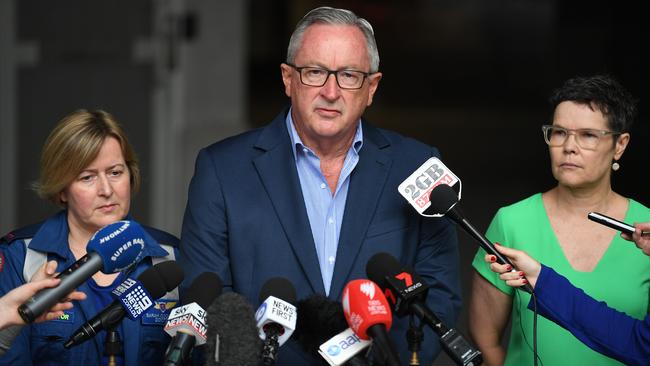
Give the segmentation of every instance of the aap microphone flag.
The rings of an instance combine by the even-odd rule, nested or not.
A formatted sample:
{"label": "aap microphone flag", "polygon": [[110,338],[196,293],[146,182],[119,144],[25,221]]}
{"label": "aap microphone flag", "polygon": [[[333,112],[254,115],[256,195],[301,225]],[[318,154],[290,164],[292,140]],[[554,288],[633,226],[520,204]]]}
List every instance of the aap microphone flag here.
{"label": "aap microphone flag", "polygon": [[347,328],[347,329],[325,342],[319,347],[318,352],[328,363],[331,366],[339,366],[344,364],[353,357],[367,348],[372,344],[372,340],[365,340],[356,335],[351,328]]}

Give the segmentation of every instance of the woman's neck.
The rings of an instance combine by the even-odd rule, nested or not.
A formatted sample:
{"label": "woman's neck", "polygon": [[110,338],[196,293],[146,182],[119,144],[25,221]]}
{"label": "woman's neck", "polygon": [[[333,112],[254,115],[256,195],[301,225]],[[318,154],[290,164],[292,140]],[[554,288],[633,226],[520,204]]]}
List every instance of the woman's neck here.
{"label": "woman's neck", "polygon": [[70,249],[77,260],[87,254],[86,248],[89,241],[93,234],[93,233],[78,227],[73,224],[69,222],[69,226],[68,243]]}
{"label": "woman's neck", "polygon": [[583,188],[572,188],[559,185],[547,193],[548,193],[549,202],[554,206],[557,211],[569,214],[586,215],[587,212],[596,211],[596,212],[607,213],[612,211],[620,200],[621,196],[611,190],[611,185],[605,185],[597,187]]}

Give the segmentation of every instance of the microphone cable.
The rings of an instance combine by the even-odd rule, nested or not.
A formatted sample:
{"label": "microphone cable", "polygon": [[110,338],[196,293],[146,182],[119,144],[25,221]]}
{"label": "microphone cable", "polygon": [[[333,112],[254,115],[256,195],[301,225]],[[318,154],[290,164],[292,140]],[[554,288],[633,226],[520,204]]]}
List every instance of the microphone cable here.
{"label": "microphone cable", "polygon": [[530,294],[533,305],[533,326],[532,330],[533,336],[533,345],[531,346],[526,336],[522,323],[522,316],[521,312],[520,307],[523,301],[518,291],[516,291],[515,296],[518,303],[516,307],[518,314],[519,320],[520,330],[525,341],[529,349],[532,349],[534,360],[534,366],[538,366],[538,360],[542,366],[544,365],[541,359],[538,354],[537,329],[537,321],[538,317],[537,304],[537,300],[535,292],[533,290]]}

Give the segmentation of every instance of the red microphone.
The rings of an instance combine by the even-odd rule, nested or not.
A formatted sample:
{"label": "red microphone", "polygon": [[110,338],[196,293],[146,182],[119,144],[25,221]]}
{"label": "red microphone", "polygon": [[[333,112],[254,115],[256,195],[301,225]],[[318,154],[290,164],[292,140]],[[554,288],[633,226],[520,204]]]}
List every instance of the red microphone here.
{"label": "red microphone", "polygon": [[373,281],[357,279],[349,282],[344,289],[342,302],[344,314],[350,328],[354,331],[356,335],[365,340],[372,339],[374,344],[376,344],[378,349],[385,364],[389,366],[396,366],[401,365],[393,344],[389,339],[387,333],[392,324],[392,313],[386,298],[379,287]]}

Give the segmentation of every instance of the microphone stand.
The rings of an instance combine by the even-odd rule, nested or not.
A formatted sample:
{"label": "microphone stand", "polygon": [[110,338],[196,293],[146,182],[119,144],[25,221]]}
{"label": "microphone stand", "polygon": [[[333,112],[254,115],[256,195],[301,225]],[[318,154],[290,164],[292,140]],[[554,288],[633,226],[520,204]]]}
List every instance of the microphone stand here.
{"label": "microphone stand", "polygon": [[409,364],[411,366],[419,366],[420,364],[417,352],[421,349],[421,343],[423,339],[423,323],[421,323],[419,327],[415,325],[414,316],[411,314],[409,317],[409,329],[407,330],[406,337],[409,351],[411,351],[411,356]]}
{"label": "microphone stand", "polygon": [[116,356],[124,356],[122,343],[116,326],[111,328],[107,329],[107,332],[104,344],[104,350],[103,355],[108,357],[108,366],[117,366]]}

